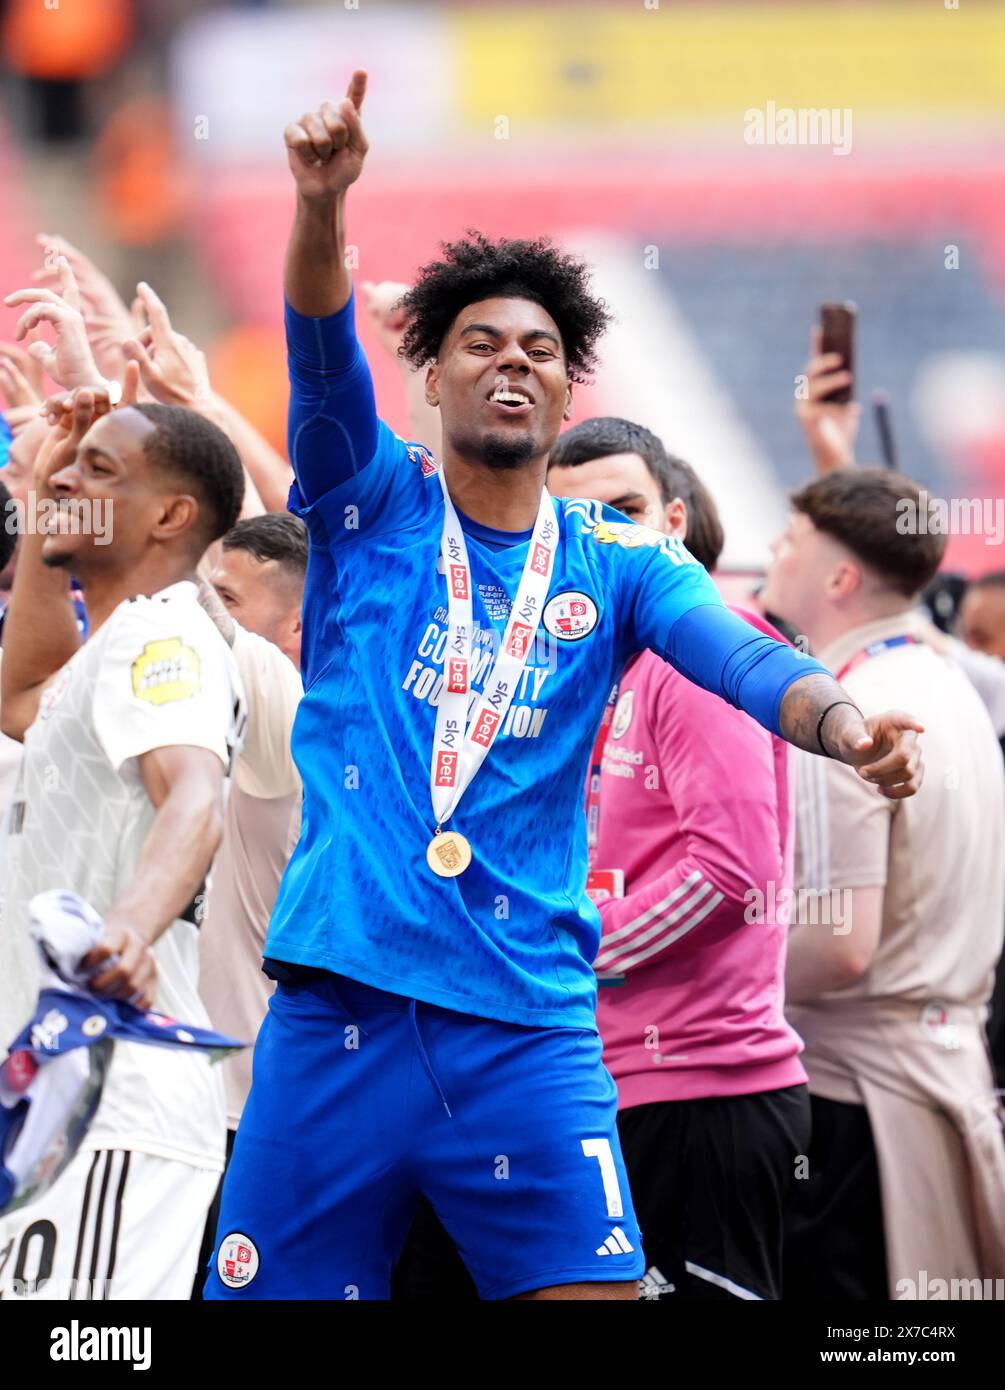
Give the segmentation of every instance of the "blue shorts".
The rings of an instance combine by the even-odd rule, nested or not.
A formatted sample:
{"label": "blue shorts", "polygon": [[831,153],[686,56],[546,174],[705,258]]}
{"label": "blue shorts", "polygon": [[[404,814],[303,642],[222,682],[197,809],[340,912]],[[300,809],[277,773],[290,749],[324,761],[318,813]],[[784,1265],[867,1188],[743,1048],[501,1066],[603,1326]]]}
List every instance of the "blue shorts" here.
{"label": "blue shorts", "polygon": [[215,1252],[205,1290],[206,1299],[385,1299],[420,1193],[427,1197],[458,1247],[483,1299],[500,1299],[558,1284],[635,1280],[645,1268],[617,1133],[615,1084],[603,1064],[599,1034],[576,1028],[533,1028],[465,1015],[330,975],[295,985],[278,984],[256,1045],[253,1082],[224,1184]]}

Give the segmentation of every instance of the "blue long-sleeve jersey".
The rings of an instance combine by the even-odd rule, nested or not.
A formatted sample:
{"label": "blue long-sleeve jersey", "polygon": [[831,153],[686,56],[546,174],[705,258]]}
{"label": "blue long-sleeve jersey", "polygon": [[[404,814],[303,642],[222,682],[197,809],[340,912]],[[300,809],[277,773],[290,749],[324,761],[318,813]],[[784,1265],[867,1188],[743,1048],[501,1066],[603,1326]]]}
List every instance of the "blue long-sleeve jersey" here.
{"label": "blue long-sleeve jersey", "polygon": [[[303,830],[281,886],[266,945],[266,956],[343,973],[371,985],[472,1014],[516,1023],[593,1028],[599,916],[585,894],[587,859],[583,790],[591,746],[609,691],[628,658],[648,646],[693,680],[747,711],[775,732],[781,698],[791,682],[823,666],[766,637],[727,610],[709,576],[678,541],[628,522],[619,512],[591,501],[554,501],[561,536],[539,636],[499,735],[450,822],[471,844],[474,862],[456,879],[440,879],[426,866],[425,851],[434,829],[429,783],[436,705],[442,684],[447,612],[446,581],[438,565],[444,500],[425,451],[400,439],[377,418],[370,372],[354,332],[352,301],[339,314],[312,320],[286,308],[291,391],[289,443],[296,478],[289,505],[309,526],[310,555],[305,592],[302,666],[305,689],[292,744],[304,787]],[[485,682],[525,562],[528,536],[495,532],[463,519],[472,570],[475,630],[472,701]]]}

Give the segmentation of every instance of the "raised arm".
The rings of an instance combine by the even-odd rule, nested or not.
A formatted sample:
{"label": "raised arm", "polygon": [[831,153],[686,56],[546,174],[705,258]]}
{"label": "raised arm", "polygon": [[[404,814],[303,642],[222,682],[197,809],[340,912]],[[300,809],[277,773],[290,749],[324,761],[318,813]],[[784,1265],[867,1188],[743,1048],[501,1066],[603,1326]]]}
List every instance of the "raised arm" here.
{"label": "raised arm", "polygon": [[811,330],[810,356],[802,377],[796,379],[802,389],[796,391],[795,414],[805,437],[817,474],[823,474],[855,464],[855,445],[861,417],[861,406],[854,401],[834,402],[827,399],[833,390],[852,384],[852,374],[843,368],[840,353],[822,353],[822,331],[818,325]]}
{"label": "raised arm", "polygon": [[353,285],[345,261],[344,195],[361,173],[368,147],[359,118],[368,80],[365,71],[355,71],[344,99],[336,106],[329,101],[286,128],[285,138],[290,168],[297,185],[296,215],[287,251],[285,270],[286,301],[300,314],[310,317],[324,317],[337,313],[349,300]]}
{"label": "raised arm", "polygon": [[366,73],[357,70],[340,105],[327,102],[285,129],[288,161],[297,187],[296,210],[285,265],[286,327],[291,390],[288,435],[290,457],[302,503],[308,505],[360,471],[373,458],[378,442],[378,422],[370,371],[355,334],[351,275],[346,265],[345,200],[347,191],[360,175],[367,150],[359,114],[366,88]]}
{"label": "raised arm", "polygon": [[[35,718],[46,682],[76,653],[81,641],[70,593],[70,579],[66,569],[47,567],[41,558],[47,533],[39,526],[29,524],[21,537],[11,601],[5,621],[0,731],[19,742]],[[107,392],[80,391],[74,395],[72,410],[61,415],[42,442],[35,464],[34,490],[37,501],[53,505],[56,496],[48,480],[73,460],[80,442],[94,420],[110,409]]]}
{"label": "raised arm", "polygon": [[219,425],[231,440],[240,455],[245,474],[245,495],[240,519],[270,511],[284,511],[292,477],[289,466],[235,407],[212,389],[205,355],[193,342],[174,328],[166,305],[145,281],[137,285],[137,301],[148,316],[148,327],[120,344],[126,359],[137,362],[144,387],[156,401],[193,410]]}

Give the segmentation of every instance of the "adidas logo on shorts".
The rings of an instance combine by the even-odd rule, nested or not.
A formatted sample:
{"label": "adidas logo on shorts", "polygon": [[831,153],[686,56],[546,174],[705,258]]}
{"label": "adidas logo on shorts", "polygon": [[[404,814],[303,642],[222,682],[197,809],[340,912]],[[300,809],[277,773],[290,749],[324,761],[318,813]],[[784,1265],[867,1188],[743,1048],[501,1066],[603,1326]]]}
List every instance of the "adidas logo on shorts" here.
{"label": "adidas logo on shorts", "polygon": [[623,1253],[632,1253],[634,1248],[630,1243],[621,1228],[614,1227],[611,1234],[601,1246],[595,1252],[598,1256],[615,1255]]}

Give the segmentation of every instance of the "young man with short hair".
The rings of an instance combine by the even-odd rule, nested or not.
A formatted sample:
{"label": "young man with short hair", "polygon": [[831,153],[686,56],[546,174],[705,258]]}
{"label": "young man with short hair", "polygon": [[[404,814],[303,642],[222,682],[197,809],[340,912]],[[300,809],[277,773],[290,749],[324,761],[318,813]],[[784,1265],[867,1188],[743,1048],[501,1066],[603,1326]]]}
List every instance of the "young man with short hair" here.
{"label": "young man with short hair", "polygon": [[837,762],[797,757],[797,884],[819,904],[790,935],[786,982],[789,1018],[804,1039],[814,1117],[807,1170],[795,1185],[786,1253],[785,1298],[914,1298],[922,1269],[930,1280],[1005,1276],[1005,1153],[984,1028],[1005,913],[1005,780],[995,734],[983,704],[961,669],[926,643],[928,625],[917,609],[918,596],[937,571],[946,540],[938,534],[902,534],[897,525],[905,499],[919,506],[919,488],[908,477],[882,469],[839,469],[812,482],[794,494],[788,529],[778,542],[761,599],[805,636],[864,712],[910,704],[926,727],[926,781],[918,798],[887,802]]}
{"label": "young man with short hair", "polygon": [[[106,391],[80,389],[59,408],[36,464],[35,489],[54,515],[43,533],[24,534],[5,628],[0,719],[4,732],[25,744],[9,819],[2,931],[26,936],[30,901],[53,888],[80,894],[103,919],[104,939],[83,959],[96,995],[129,1000],[195,1024],[209,1024],[198,994],[198,925],[205,883],[222,830],[226,788],[244,730],[240,680],[225,644],[197,602],[196,567],[207,546],[231,527],[240,508],[244,477],[234,448],[215,426],[178,407],[143,405],[110,410]],[[0,1293],[29,1293],[41,1298],[185,1299],[189,1294],[205,1215],[224,1162],[223,1082],[204,1057],[119,1041],[96,1113],[76,1157],[46,1193],[0,1221]],[[90,635],[82,646],[68,581],[71,568],[86,588]],[[99,507],[110,526],[97,533],[89,522]]]}
{"label": "young man with short hair", "polygon": [[291,386],[290,449],[297,480],[290,501],[311,532],[302,642],[305,691],[293,735],[304,786],[303,830],[280,891],[265,951],[278,984],[257,1047],[255,1077],[224,1188],[217,1257],[206,1296],[383,1298],[419,1193],[427,1195],[461,1250],[483,1298],[634,1298],[643,1263],[617,1138],[615,1085],[603,1067],[594,1014],[598,916],[585,896],[586,842],[580,802],[590,747],[609,689],[629,654],[650,645],[689,675],[797,741],[860,765],[894,797],[913,794],[919,779],[915,722],[902,715],[864,722],[829,675],[730,615],[704,571],[672,538],[574,502],[557,505],[544,489],[548,455],[571,408],[572,385],[590,369],[608,313],[589,290],[585,266],[545,243],[467,238],[422,272],[410,295],[406,355],[427,367],[426,396],[442,415],[442,461],[400,440],[377,419],[369,370],[354,334],[352,284],[345,258],[345,197],[367,154],[359,113],[367,77],[357,72],[340,107],[327,103],[286,129],[287,154],[299,197],[285,268]]}

